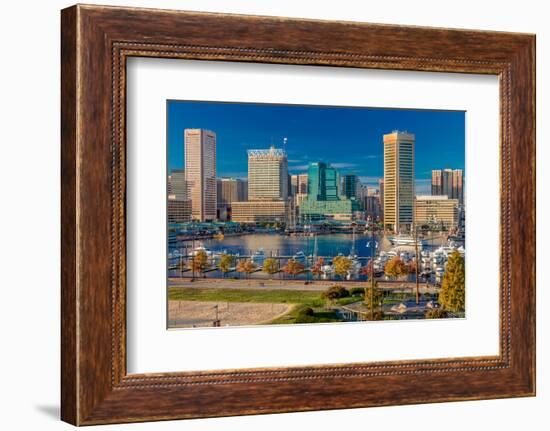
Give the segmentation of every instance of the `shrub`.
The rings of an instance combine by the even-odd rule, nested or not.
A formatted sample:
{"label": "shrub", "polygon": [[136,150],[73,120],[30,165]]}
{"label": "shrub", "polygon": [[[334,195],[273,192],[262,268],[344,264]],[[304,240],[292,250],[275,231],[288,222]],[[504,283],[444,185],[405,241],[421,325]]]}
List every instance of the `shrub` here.
{"label": "shrub", "polygon": [[351,296],[360,296],[364,295],[365,291],[365,289],[363,288],[357,287],[349,289],[349,292]]}
{"label": "shrub", "polygon": [[324,291],[321,295],[323,299],[334,300],[350,296],[350,292],[342,286],[334,285],[336,286],[331,286],[328,290]]}
{"label": "shrub", "polygon": [[310,307],[305,307],[301,309],[300,309],[298,313],[298,316],[302,317],[305,316],[313,316],[314,314],[314,310]]}

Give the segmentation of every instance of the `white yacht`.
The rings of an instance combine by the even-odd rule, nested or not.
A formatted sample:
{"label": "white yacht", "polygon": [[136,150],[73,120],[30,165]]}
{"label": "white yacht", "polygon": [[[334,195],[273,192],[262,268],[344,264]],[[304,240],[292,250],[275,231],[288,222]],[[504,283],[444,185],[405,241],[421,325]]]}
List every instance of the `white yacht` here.
{"label": "white yacht", "polygon": [[[392,237],[388,237],[388,239],[392,245],[397,246],[414,246],[415,244],[415,240],[411,235],[407,235],[399,234],[399,235]],[[425,240],[421,239],[418,239],[418,246],[423,247],[421,246],[425,245]]]}
{"label": "white yacht", "polygon": [[208,257],[212,257],[212,251],[208,249],[201,245],[197,247],[191,252],[191,255],[195,256],[201,251],[205,253]]}
{"label": "white yacht", "polygon": [[298,251],[295,255],[294,253],[293,259],[300,263],[305,264],[306,260],[306,256],[303,251]]}
{"label": "white yacht", "polygon": [[262,266],[265,260],[265,253],[263,249],[260,249],[256,251],[251,257],[252,262],[256,264]]}

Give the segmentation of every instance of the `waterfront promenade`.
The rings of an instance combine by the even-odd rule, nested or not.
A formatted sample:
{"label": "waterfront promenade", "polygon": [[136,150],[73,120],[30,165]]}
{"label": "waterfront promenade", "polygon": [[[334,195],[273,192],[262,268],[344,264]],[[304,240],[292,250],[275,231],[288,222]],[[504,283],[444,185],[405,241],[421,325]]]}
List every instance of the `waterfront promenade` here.
{"label": "waterfront promenade", "polygon": [[[168,281],[168,288],[197,288],[260,290],[264,289],[269,290],[287,290],[310,291],[325,291],[332,286],[337,285],[341,285],[347,288],[370,288],[371,281],[341,281],[317,280],[311,281],[307,284],[302,280],[261,280],[253,279],[249,280],[241,279],[237,280],[231,279],[196,279],[193,282],[189,279],[171,278]],[[377,288],[393,292],[410,292],[416,289],[416,282],[404,281],[377,281]],[[420,293],[434,293],[438,292],[438,287],[424,283],[419,283],[419,289]]]}

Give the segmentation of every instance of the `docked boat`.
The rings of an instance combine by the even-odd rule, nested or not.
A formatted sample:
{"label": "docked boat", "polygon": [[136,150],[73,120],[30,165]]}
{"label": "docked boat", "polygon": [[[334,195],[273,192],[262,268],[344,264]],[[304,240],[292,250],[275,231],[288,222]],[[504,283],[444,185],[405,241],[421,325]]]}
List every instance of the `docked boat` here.
{"label": "docked boat", "polygon": [[[392,237],[388,237],[388,239],[392,245],[397,246],[415,246],[415,239],[410,235],[404,235],[400,234]],[[418,239],[418,246],[421,247],[425,245],[426,241],[422,239]]]}
{"label": "docked boat", "polygon": [[358,276],[360,271],[362,267],[362,265],[357,255],[349,255],[348,258],[349,258],[351,262],[351,266],[346,277],[349,280]]}
{"label": "docked boat", "polygon": [[321,268],[321,278],[324,279],[330,279],[333,273],[334,269],[332,265],[323,265]]}
{"label": "docked boat", "polygon": [[203,246],[199,246],[195,248],[191,253],[192,256],[196,256],[199,252],[204,252],[209,258],[213,255],[212,251],[208,249]]}
{"label": "docked boat", "polygon": [[251,257],[252,262],[256,264],[262,266],[265,260],[265,253],[263,249],[260,249],[256,251]]}
{"label": "docked boat", "polygon": [[306,255],[302,252],[304,251],[298,251],[293,257],[294,260],[302,264],[305,264],[306,262]]}

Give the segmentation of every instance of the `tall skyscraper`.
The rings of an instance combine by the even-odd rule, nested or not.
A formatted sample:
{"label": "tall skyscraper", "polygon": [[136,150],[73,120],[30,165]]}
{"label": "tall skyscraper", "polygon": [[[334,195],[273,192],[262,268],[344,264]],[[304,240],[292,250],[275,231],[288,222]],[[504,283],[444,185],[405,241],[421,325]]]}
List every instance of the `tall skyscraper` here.
{"label": "tall skyscraper", "polygon": [[442,195],[442,170],[432,170],[431,194],[432,195]]}
{"label": "tall skyscraper", "polygon": [[309,164],[308,173],[308,190],[307,199],[300,203],[299,211],[300,217],[303,221],[316,220],[320,220],[328,218],[343,219],[351,220],[354,216],[355,212],[360,210],[360,203],[354,199],[349,199],[344,196],[340,196],[340,176],[338,170],[327,163],[319,162],[315,162]]}
{"label": "tall skyscraper", "polygon": [[288,187],[288,164],[285,150],[272,148],[265,150],[248,150],[248,199],[252,201],[257,200],[287,200],[289,194]]}
{"label": "tall skyscraper", "polygon": [[358,177],[356,174],[347,174],[342,177],[342,195],[349,199],[358,197],[358,189],[360,185]]}
{"label": "tall skyscraper", "polygon": [[295,174],[291,176],[291,194],[294,196],[298,194],[308,194],[308,174]]}
{"label": "tall skyscraper", "polygon": [[384,226],[394,231],[398,232],[410,230],[413,224],[414,212],[414,153],[415,135],[406,132],[394,131],[383,136],[384,148]]}
{"label": "tall skyscraper", "polygon": [[431,194],[435,196],[440,195],[445,195],[450,199],[457,199],[461,205],[463,202],[463,173],[462,169],[441,169],[439,170],[432,170],[432,177]]}
{"label": "tall skyscraper", "polygon": [[463,172],[461,169],[455,169],[453,172],[453,194],[449,198],[457,199],[461,205],[464,203],[464,192],[463,185],[464,181]]}
{"label": "tall skyscraper", "polygon": [[372,187],[368,187],[362,199],[363,207],[366,217],[374,220],[378,220],[381,218],[382,214],[380,195],[380,190]]}
{"label": "tall skyscraper", "polygon": [[339,192],[340,182],[340,176],[338,170],[326,163],[320,162],[314,162],[309,164],[308,173],[308,195],[313,199],[319,201],[335,201],[340,200]]}
{"label": "tall skyscraper", "polygon": [[167,215],[168,223],[183,223],[191,221],[191,203],[189,199],[187,199],[187,194],[185,176],[184,170],[178,169],[172,169],[168,177],[168,182],[167,187],[168,191],[167,210]]}
{"label": "tall skyscraper", "polygon": [[185,174],[185,178],[187,186],[187,196],[191,201],[193,220],[201,221],[210,221],[216,219],[216,134],[212,131],[201,129],[185,129],[184,134]]}
{"label": "tall skyscraper", "polygon": [[289,197],[290,177],[288,173],[288,165],[286,153],[283,149],[277,149],[272,147],[268,149],[261,149],[248,150],[248,202],[232,202],[232,220],[245,223],[269,222],[276,223],[284,223],[288,220],[290,208]]}

